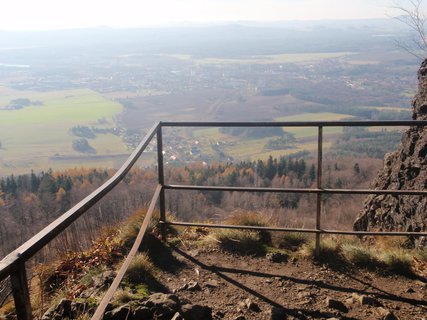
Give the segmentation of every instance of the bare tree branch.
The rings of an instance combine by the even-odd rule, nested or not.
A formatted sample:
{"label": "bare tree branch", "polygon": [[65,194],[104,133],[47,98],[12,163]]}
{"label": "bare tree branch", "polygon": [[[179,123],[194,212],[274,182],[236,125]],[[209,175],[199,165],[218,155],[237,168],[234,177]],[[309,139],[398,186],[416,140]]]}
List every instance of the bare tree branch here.
{"label": "bare tree branch", "polygon": [[410,41],[403,42],[399,40],[395,41],[396,45],[401,49],[414,56],[422,60],[426,59],[427,53],[427,42],[426,31],[425,27],[427,19],[426,15],[423,11],[422,4],[423,6],[423,0],[408,0],[409,4],[408,6],[396,5],[391,8],[396,9],[402,13],[402,15],[393,18],[401,22],[407,26],[413,33]]}

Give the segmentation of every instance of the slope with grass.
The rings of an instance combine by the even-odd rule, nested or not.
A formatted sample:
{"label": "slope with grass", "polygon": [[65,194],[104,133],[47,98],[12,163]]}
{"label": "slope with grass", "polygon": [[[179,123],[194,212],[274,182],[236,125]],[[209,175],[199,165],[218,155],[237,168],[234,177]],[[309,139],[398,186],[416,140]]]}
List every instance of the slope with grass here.
{"label": "slope with grass", "polygon": [[[313,239],[302,234],[271,233],[264,231],[209,231],[204,228],[187,228],[169,229],[169,240],[167,244],[160,241],[158,229],[154,220],[139,252],[134,259],[113,299],[109,315],[125,308],[127,313],[121,317],[118,312],[115,319],[125,319],[128,314],[134,315],[148,305],[147,296],[155,292],[174,294],[171,298],[194,305],[205,306],[204,311],[212,309],[212,319],[312,319],[338,318],[343,319],[400,319],[423,319],[427,306],[427,255],[425,251],[405,250],[402,242],[395,239],[381,240],[368,244],[356,239],[342,238],[323,238],[320,259],[313,259]],[[47,320],[64,313],[57,307],[65,304],[61,298],[66,297],[74,309],[73,318],[88,319],[114,276],[114,271],[136,236],[144,214],[142,209],[119,228],[115,228],[95,242],[93,249],[80,253],[69,253],[60,261],[37,271],[38,276],[33,277],[34,303],[40,315],[51,305],[50,311],[44,314]],[[258,212],[239,212],[224,222],[232,224],[264,226],[273,222]],[[13,307],[9,304],[0,311],[13,313]],[[167,319],[158,315],[147,316],[143,319]]]}

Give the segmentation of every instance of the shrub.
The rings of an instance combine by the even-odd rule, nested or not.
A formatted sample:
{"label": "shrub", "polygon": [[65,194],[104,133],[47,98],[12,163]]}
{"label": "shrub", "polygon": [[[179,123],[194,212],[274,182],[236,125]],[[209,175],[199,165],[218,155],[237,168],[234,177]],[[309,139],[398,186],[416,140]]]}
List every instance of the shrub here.
{"label": "shrub", "polygon": [[116,305],[117,304],[122,305],[120,304],[125,304],[135,299],[134,295],[128,291],[127,290],[119,289],[119,291],[118,289],[114,295],[113,300],[114,301]]}
{"label": "shrub", "polygon": [[[227,223],[231,225],[250,226],[255,226],[264,227],[269,226],[269,219],[263,214],[258,212],[250,211],[235,211],[231,217],[226,220],[226,224]],[[259,237],[258,241],[260,241],[266,244],[271,244],[271,233],[265,230],[258,231],[250,231],[258,233]]]}
{"label": "shrub", "polygon": [[307,243],[303,248],[303,253],[312,258],[320,262],[333,266],[341,266],[345,264],[345,261],[344,261],[340,251],[340,247],[339,242],[331,238],[327,238],[321,241],[320,248],[320,256],[316,258],[315,242],[314,240]]}
{"label": "shrub", "polygon": [[418,258],[422,261],[427,262],[427,247],[424,247],[418,251],[417,254]]}
{"label": "shrub", "polygon": [[237,230],[226,230],[215,233],[215,235],[219,243],[219,245],[223,250],[243,255],[255,255],[260,256],[266,254],[266,249],[264,244],[260,241],[260,237],[259,232],[243,230],[245,231]]}
{"label": "shrub", "polygon": [[274,238],[275,245],[280,248],[284,249],[288,249],[294,251],[298,250],[302,245],[306,244],[309,240],[308,236],[306,234],[302,233],[290,233],[286,232],[279,235]]}
{"label": "shrub", "polygon": [[395,273],[407,276],[413,276],[412,263],[412,259],[411,255],[407,254],[402,250],[394,250],[392,251],[385,252],[381,255],[381,259],[384,264],[389,272]]}
{"label": "shrub", "polygon": [[[126,247],[131,247],[139,232],[147,211],[146,207],[137,211],[128,218],[125,223],[120,229],[120,239],[122,240]],[[159,216],[159,212],[154,211],[152,217],[149,223],[146,234],[151,233],[156,235],[160,235]],[[166,233],[172,235],[176,235],[177,233],[176,229],[171,226],[167,226]],[[173,216],[167,213],[166,217],[167,221],[173,221]]]}
{"label": "shrub", "polygon": [[369,269],[373,269],[377,267],[380,263],[376,256],[374,252],[365,247],[359,246],[352,244],[346,243],[341,246],[341,250],[342,254],[346,260],[350,262],[359,267]]}
{"label": "shrub", "polygon": [[235,211],[231,217],[226,220],[229,224],[239,225],[246,226],[268,226],[269,222],[266,216],[258,212],[250,211]]}
{"label": "shrub", "polygon": [[130,264],[125,275],[126,280],[133,284],[144,282],[148,278],[152,277],[154,273],[154,267],[151,261],[148,256],[144,253],[137,253]]}

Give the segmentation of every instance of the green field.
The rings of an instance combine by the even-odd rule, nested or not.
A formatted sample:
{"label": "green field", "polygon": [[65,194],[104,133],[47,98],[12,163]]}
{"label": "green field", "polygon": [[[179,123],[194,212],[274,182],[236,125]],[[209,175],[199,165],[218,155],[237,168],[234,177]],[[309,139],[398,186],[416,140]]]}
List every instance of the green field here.
{"label": "green field", "polygon": [[329,52],[323,53],[293,53],[287,54],[265,55],[260,55],[244,57],[236,59],[230,58],[195,58],[190,55],[167,55],[183,60],[190,60],[197,64],[273,64],[292,63],[296,63],[314,61],[318,61],[324,59],[341,57],[351,55],[351,52]]}
{"label": "green field", "polygon": [[[283,128],[283,130],[293,133],[297,140],[293,148],[282,150],[265,150],[265,146],[270,138],[248,139],[237,137],[221,133],[218,128],[211,128],[197,129],[193,131],[193,137],[200,141],[200,147],[203,154],[214,156],[215,152],[210,145],[219,142],[223,143],[222,147],[225,153],[237,159],[249,159],[253,160],[266,158],[270,154],[275,157],[286,155],[306,150],[309,151],[317,151],[317,128],[313,127],[293,127],[291,128]],[[291,122],[292,121],[337,121],[352,118],[351,115],[332,113],[303,113],[296,115],[276,118],[275,121]],[[325,135],[333,135],[342,133],[343,127],[328,127],[323,130]],[[332,143],[326,139],[322,145],[325,149],[329,148]]]}
{"label": "green field", "polygon": [[[6,88],[0,88],[0,141],[2,145],[0,152],[0,176],[7,174],[21,172],[27,172],[31,169],[38,170],[45,170],[49,168],[57,168],[71,166],[62,161],[54,160],[50,157],[79,157],[79,165],[95,164],[112,166],[110,160],[100,160],[102,155],[114,155],[128,153],[127,149],[120,137],[110,134],[98,134],[95,139],[88,139],[90,145],[96,149],[98,158],[96,161],[86,155],[74,151],[71,142],[79,137],[72,136],[69,131],[74,126],[95,126],[99,128],[110,128],[115,127],[113,117],[122,111],[122,105],[106,99],[96,92],[84,89],[80,90],[70,90],[47,92],[17,91]],[[13,100],[24,98],[37,101],[40,105],[26,107],[16,110],[7,110],[3,109]]]}
{"label": "green field", "polygon": [[[351,118],[354,116],[344,114],[332,113],[322,112],[324,113],[304,113],[296,115],[277,118],[276,117],[275,121],[285,122],[298,121],[338,121]],[[306,138],[310,137],[317,136],[318,129],[314,127],[294,127],[292,128],[284,128],[285,131],[289,132],[294,134],[296,138]],[[323,134],[337,134],[342,133],[343,127],[327,127],[323,129]]]}

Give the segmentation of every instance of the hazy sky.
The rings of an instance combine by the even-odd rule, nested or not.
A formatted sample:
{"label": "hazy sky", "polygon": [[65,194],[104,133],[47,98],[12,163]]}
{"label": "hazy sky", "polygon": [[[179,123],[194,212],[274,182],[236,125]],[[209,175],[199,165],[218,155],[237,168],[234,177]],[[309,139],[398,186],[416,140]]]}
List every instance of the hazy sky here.
{"label": "hazy sky", "polygon": [[254,21],[301,20],[324,19],[342,19],[386,17],[386,14],[394,14],[390,7],[397,2],[393,0],[3,0],[0,12],[0,29],[14,30],[76,28],[101,26],[124,27],[131,27],[153,25],[161,25],[182,22],[208,22],[249,20]]}

